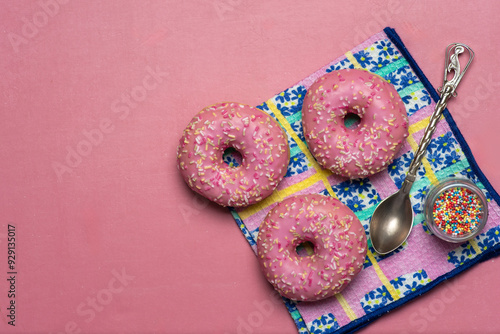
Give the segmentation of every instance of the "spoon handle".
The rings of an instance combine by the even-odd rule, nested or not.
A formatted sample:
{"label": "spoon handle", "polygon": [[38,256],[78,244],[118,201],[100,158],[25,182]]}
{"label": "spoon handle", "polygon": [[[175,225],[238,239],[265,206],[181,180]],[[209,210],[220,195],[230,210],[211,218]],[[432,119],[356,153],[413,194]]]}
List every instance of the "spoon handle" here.
{"label": "spoon handle", "polygon": [[[429,122],[426,128],[410,166],[406,177],[401,188],[404,193],[409,193],[412,185],[416,178],[416,175],[429,144],[435,131],[443,112],[447,105],[448,101],[452,96],[456,96],[456,89],[463,76],[468,68],[474,57],[474,53],[470,47],[464,44],[456,43],[452,43],[447,48],[445,61],[444,80],[442,88],[437,91],[441,91],[441,98],[437,103],[434,111],[430,118]],[[469,58],[467,63],[462,72],[458,58],[467,49]],[[448,78],[451,74],[451,71],[453,71],[453,76],[449,81]]]}

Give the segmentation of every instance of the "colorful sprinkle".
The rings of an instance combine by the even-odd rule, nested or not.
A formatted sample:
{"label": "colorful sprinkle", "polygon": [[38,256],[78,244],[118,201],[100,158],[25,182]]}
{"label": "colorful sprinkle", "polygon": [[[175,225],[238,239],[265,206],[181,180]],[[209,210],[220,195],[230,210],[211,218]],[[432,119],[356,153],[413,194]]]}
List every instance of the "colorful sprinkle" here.
{"label": "colorful sprinkle", "polygon": [[433,221],[440,230],[451,236],[463,236],[474,232],[480,224],[483,218],[483,207],[480,198],[472,191],[467,188],[459,187],[455,187],[442,192],[437,198],[433,207]]}

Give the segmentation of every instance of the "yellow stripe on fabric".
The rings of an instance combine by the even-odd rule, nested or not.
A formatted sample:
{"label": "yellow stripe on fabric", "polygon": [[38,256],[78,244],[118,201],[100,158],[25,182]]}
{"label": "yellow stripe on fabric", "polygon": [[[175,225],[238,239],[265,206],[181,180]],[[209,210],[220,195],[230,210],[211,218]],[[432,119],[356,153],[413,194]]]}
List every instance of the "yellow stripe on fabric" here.
{"label": "yellow stripe on fabric", "polygon": [[[409,126],[409,133],[412,134],[413,134],[425,128],[429,122],[430,118],[430,116],[429,116]],[[440,120],[440,121],[445,117],[441,115]]]}
{"label": "yellow stripe on fabric", "polygon": [[273,204],[281,201],[285,198],[320,181],[322,181],[322,177],[319,173],[315,173],[308,178],[281,190],[275,190],[271,195],[260,202],[250,206],[239,212],[238,213],[241,219],[244,220],[250,216]]}
{"label": "yellow stripe on fabric", "polygon": [[327,179],[328,176],[332,174],[330,171],[322,169],[317,163],[307,147],[291,127],[286,118],[282,115],[280,111],[270,99],[266,103],[271,111],[272,111],[280,123],[284,128],[296,142],[298,146],[305,155],[310,162],[312,167],[314,168],[321,178],[327,190],[332,197],[337,198],[330,184]]}
{"label": "yellow stripe on fabric", "polygon": [[331,185],[327,179],[327,177],[331,175],[332,173],[328,170],[317,170],[317,173],[320,174],[321,178],[326,189],[330,195],[331,196],[337,199],[338,199],[337,195],[336,195],[331,186]]}
{"label": "yellow stripe on fabric", "polygon": [[478,244],[477,243],[475,239],[470,239],[472,240],[469,240],[470,245],[473,247],[477,254],[483,253],[482,252],[482,251]]}
{"label": "yellow stripe on fabric", "polygon": [[[432,168],[426,157],[424,156],[422,160],[422,165],[424,166],[426,173],[427,178],[428,178],[431,183],[431,184],[435,184],[439,181],[438,180],[432,169]],[[418,148],[418,145],[413,137],[411,132],[407,138],[407,141],[411,147],[414,152],[416,152]]]}
{"label": "yellow stripe on fabric", "polygon": [[351,51],[349,51],[345,53],[345,55],[349,61],[353,64],[354,68],[359,69],[364,69],[358,62],[354,56],[353,55]]}
{"label": "yellow stripe on fabric", "polygon": [[336,293],[335,296],[351,321],[356,320],[357,318],[356,314],[354,312],[343,295],[340,293]]}
{"label": "yellow stripe on fabric", "polygon": [[383,272],[371,251],[367,250],[367,255],[372,264],[373,267],[376,273],[380,280],[387,289],[389,293],[392,297],[394,302],[400,298],[399,295],[394,288],[390,283],[388,279]]}

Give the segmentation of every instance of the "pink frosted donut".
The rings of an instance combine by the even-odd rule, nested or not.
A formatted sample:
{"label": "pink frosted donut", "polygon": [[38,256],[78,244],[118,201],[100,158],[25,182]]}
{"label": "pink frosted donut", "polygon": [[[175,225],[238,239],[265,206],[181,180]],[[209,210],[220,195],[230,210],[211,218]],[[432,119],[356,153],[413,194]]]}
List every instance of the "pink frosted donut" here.
{"label": "pink frosted donut", "polygon": [[[394,87],[379,76],[367,71],[351,69],[334,71],[319,78],[309,89],[304,99],[302,120],[305,138],[312,153],[320,165],[338,175],[352,179],[367,177],[386,168],[393,160],[408,134],[408,119],[405,106]],[[356,115],[360,118],[359,125],[354,129],[346,127],[344,123],[344,118],[348,113]]]}
{"label": "pink frosted donut", "polygon": [[[258,258],[262,269],[267,279],[281,295],[293,300],[312,301],[323,299],[332,296],[344,289],[351,280],[362,268],[367,250],[367,244],[365,232],[360,222],[351,210],[337,199],[317,194],[293,196],[279,203],[270,211],[261,225],[257,240]],[[301,257],[297,254],[296,247],[300,244],[309,241],[314,245],[314,254],[309,256]]]}
{"label": "pink frosted donut", "polygon": [[[270,195],[286,173],[289,160],[289,149],[286,135],[278,123],[272,117],[260,110],[250,106],[231,102],[212,105],[203,109],[195,116],[184,131],[177,150],[177,166],[189,187],[206,198],[223,206],[241,207],[253,204]],[[242,164],[237,167],[231,167],[223,161],[223,153],[228,148],[233,148],[242,155]]]}

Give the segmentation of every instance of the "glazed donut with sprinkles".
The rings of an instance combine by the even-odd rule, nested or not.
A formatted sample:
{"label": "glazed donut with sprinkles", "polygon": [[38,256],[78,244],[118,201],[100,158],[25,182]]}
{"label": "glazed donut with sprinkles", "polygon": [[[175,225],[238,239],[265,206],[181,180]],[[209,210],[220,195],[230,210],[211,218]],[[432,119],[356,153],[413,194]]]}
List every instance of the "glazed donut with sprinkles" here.
{"label": "glazed donut with sprinkles", "polygon": [[[217,104],[204,108],[195,116],[184,131],[177,150],[177,165],[185,181],[191,189],[210,200],[223,206],[240,207],[251,205],[265,198],[271,194],[286,173],[290,156],[286,134],[275,119],[258,109],[247,105],[231,102]],[[233,168],[223,161],[224,150],[232,148],[241,154],[242,160],[241,165]]]}
{"label": "glazed donut with sprinkles", "polygon": [[[269,212],[260,226],[257,242],[257,253],[261,268],[267,279],[281,295],[292,300],[307,301],[315,301],[330,297],[344,289],[349,283],[362,269],[367,251],[367,243],[366,236],[363,226],[351,210],[335,198],[317,194],[290,197],[279,203]],[[308,241],[314,245],[314,254],[302,257],[297,254],[296,247]]]}
{"label": "glazed donut with sprinkles", "polygon": [[[408,135],[408,119],[404,103],[393,86],[374,73],[362,70],[348,69],[330,72],[318,79],[309,89],[304,99],[302,112],[303,116],[302,120],[305,138],[311,152],[321,166],[340,176],[352,179],[368,177],[386,168],[393,160]],[[359,125],[354,128],[349,127],[344,123],[346,116],[353,116],[359,118]]]}

